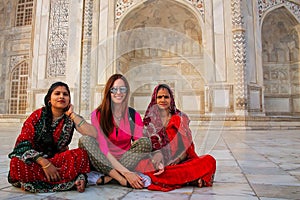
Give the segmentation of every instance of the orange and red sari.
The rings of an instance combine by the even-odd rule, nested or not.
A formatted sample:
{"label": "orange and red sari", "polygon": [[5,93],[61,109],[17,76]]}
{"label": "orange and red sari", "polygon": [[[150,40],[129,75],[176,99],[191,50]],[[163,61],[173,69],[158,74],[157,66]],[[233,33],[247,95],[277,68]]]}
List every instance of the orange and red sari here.
{"label": "orange and red sari", "polygon": [[[153,151],[159,150],[163,153],[165,168],[163,173],[159,175],[154,175],[155,169],[150,159],[142,160],[137,167],[136,170],[146,174],[146,175],[150,176],[152,183],[148,188],[150,190],[154,190],[169,191],[183,186],[194,181],[201,179],[204,181],[205,186],[212,186],[214,176],[216,169],[216,160],[210,155],[205,155],[199,156],[196,154],[191,132],[189,125],[189,120],[188,116],[176,108],[172,92],[170,91],[171,104],[170,105],[170,112],[172,116],[166,127],[163,126],[158,109],[159,109],[156,104],[156,95],[159,85],[154,90],[151,102],[148,107],[145,114],[144,121],[145,129],[150,138],[151,138]],[[174,160],[180,156],[184,151],[187,156],[179,163],[175,165],[168,165]]]}

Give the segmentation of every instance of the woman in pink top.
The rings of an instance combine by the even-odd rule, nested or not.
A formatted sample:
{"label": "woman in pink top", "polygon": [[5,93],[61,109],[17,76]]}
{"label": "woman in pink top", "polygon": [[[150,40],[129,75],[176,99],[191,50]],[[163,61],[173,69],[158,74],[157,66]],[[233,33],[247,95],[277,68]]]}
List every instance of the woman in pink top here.
{"label": "woman in pink top", "polygon": [[134,172],[134,170],[139,161],[149,155],[152,149],[150,140],[146,137],[143,137],[143,123],[140,114],[133,109],[128,107],[128,102],[130,91],[128,82],[124,76],[120,74],[114,74],[109,79],[106,84],[104,91],[104,95],[101,104],[92,112],[91,121],[98,131],[98,135],[94,137],[86,136],[81,137],[79,141],[79,146],[87,151],[93,168],[98,172],[102,173],[104,176],[96,176],[95,184],[104,184],[110,182],[113,178],[121,184],[121,185],[140,189],[145,187],[145,178],[142,174]]}

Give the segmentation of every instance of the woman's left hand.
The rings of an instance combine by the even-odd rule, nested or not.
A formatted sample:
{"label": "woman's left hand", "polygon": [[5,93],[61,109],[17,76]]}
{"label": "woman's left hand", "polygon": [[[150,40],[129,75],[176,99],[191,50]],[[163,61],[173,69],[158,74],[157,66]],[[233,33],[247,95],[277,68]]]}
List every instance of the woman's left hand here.
{"label": "woman's left hand", "polygon": [[164,171],[164,166],[162,162],[158,164],[157,171],[152,175],[156,175],[157,176],[163,173]]}

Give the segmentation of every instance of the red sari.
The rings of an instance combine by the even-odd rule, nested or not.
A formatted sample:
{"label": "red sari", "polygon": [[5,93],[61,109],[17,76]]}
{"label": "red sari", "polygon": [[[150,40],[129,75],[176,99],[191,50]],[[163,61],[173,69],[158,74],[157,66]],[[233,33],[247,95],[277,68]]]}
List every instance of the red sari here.
{"label": "red sari", "polygon": [[[24,123],[20,134],[17,139],[13,152],[9,153],[9,158],[11,158],[10,167],[8,178],[9,182],[16,187],[20,187],[26,191],[35,192],[53,192],[73,189],[76,179],[85,179],[85,174],[89,172],[90,169],[87,152],[82,149],[77,148],[77,149],[68,150],[68,146],[70,143],[73,135],[74,127],[72,120],[65,115],[63,116],[51,125],[51,129],[44,130],[46,119],[46,110],[42,108],[33,112]],[[42,167],[34,161],[40,156],[46,157],[54,166],[61,169],[59,172],[61,180],[56,182],[48,181]],[[41,143],[41,141],[46,139],[51,142],[46,143]]]}
{"label": "red sari", "polygon": [[[163,127],[158,110],[159,109],[156,104],[156,96],[159,86],[154,89],[151,102],[146,111],[144,119],[144,123],[147,133],[151,139],[153,151],[158,150],[162,152],[164,158],[165,168],[163,173],[159,175],[154,175],[155,169],[150,159],[142,160],[137,167],[136,170],[144,173],[151,178],[152,183],[147,189],[152,190],[169,191],[183,186],[191,182],[196,181],[201,178],[204,182],[204,186],[212,186],[214,175],[216,168],[216,161],[211,155],[206,155],[198,156],[195,151],[191,131],[189,127],[189,120],[188,116],[176,108],[172,92],[169,88],[169,91],[171,100],[170,109],[172,116],[167,126],[168,127]],[[179,164],[173,165],[167,165],[177,158],[184,152],[186,153],[186,157]]]}

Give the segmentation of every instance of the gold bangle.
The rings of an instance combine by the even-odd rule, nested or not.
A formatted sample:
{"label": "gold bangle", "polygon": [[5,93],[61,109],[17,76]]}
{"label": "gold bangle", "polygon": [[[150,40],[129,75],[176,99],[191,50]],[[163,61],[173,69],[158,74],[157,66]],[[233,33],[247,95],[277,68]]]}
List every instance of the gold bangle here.
{"label": "gold bangle", "polygon": [[48,168],[51,164],[51,162],[49,162],[46,166],[42,166],[43,170],[44,169]]}

